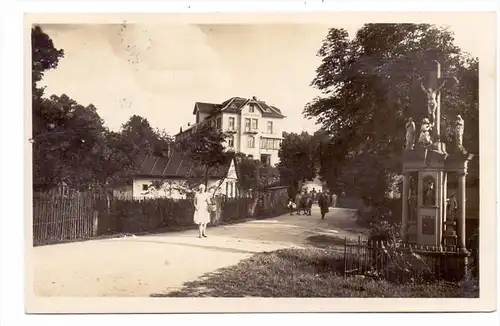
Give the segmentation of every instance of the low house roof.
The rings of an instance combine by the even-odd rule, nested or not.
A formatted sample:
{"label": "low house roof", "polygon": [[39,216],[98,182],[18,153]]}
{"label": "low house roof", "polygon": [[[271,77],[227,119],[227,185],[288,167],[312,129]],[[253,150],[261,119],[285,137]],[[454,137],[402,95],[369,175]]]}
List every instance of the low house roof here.
{"label": "low house roof", "polygon": [[[148,177],[171,178],[186,178],[193,175],[194,170],[197,166],[197,164],[191,160],[183,153],[174,150],[168,157],[163,157],[144,154],[140,155],[136,158],[135,165],[134,175],[139,176]],[[226,177],[230,166],[231,161],[230,160],[224,164],[218,166],[214,169],[210,169],[208,178],[219,179]]]}

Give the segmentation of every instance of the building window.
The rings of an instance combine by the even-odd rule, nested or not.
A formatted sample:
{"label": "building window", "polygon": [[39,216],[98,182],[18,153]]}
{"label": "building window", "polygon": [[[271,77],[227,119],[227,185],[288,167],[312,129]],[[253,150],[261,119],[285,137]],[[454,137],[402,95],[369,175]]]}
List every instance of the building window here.
{"label": "building window", "polygon": [[230,147],[234,147],[234,136],[229,136],[228,139],[228,146]]}
{"label": "building window", "polygon": [[143,192],[144,191],[148,191],[149,187],[149,185],[147,184],[143,184],[142,187]]}
{"label": "building window", "polygon": [[249,106],[249,111],[250,113],[254,113],[255,109],[255,105],[254,103],[250,103]]}
{"label": "building window", "polygon": [[267,154],[261,154],[261,163],[266,166],[270,166],[271,164],[271,155]]}
{"label": "building window", "polygon": [[231,181],[230,186],[230,197],[232,198],[234,197],[234,193],[233,184]]}
{"label": "building window", "polygon": [[268,134],[272,134],[273,132],[273,123],[272,121],[268,121],[267,124],[267,132]]}
{"label": "building window", "polygon": [[251,119],[249,118],[245,118],[245,131],[248,131],[246,132],[250,131],[251,121]]}
{"label": "building window", "polygon": [[226,197],[230,196],[229,195],[229,183],[226,183]]}
{"label": "building window", "polygon": [[235,130],[235,118],[233,117],[229,117],[228,123],[229,127],[228,129],[231,130]]}
{"label": "building window", "polygon": [[261,139],[260,148],[262,149],[275,150],[279,150],[281,141],[278,139],[267,138],[263,138]]}
{"label": "building window", "polygon": [[247,146],[249,148],[254,148],[255,146],[255,137],[251,136],[248,137]]}
{"label": "building window", "polygon": [[216,123],[216,127],[217,129],[221,129],[222,127],[222,118],[217,118]]}
{"label": "building window", "polygon": [[253,119],[252,122],[252,129],[254,130],[258,130],[258,121],[257,119]]}
{"label": "building window", "polygon": [[267,138],[261,138],[260,144],[260,148],[262,149],[266,149],[267,144],[268,140]]}

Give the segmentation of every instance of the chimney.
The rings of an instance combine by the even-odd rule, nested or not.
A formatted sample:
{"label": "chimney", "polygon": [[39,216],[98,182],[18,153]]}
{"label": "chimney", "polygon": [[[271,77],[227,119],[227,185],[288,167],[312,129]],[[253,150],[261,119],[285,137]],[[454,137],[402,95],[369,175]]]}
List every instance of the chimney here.
{"label": "chimney", "polygon": [[251,98],[255,101],[257,101],[258,100],[256,96],[254,96]]}
{"label": "chimney", "polygon": [[182,131],[182,127],[180,127],[180,133],[182,133],[183,129]]}
{"label": "chimney", "polygon": [[188,122],[187,124],[188,128],[190,126],[190,122]]}

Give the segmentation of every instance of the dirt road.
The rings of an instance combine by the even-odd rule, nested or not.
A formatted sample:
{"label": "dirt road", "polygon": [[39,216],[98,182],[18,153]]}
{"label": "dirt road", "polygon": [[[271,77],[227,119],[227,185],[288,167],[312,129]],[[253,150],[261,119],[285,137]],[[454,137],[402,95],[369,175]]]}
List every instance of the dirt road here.
{"label": "dirt road", "polygon": [[167,292],[181,288],[183,283],[197,279],[204,274],[226,266],[233,265],[255,253],[290,247],[303,247],[311,245],[311,240],[323,235],[343,237],[357,235],[358,231],[355,224],[354,211],[340,208],[331,209],[325,220],[319,219],[319,209],[313,206],[313,216],[284,215],[273,219],[252,221],[233,225],[210,228],[206,239],[197,238],[197,231],[188,231],[145,236],[129,237],[45,246],[33,248],[32,260],[35,294],[42,296],[148,296],[153,293]]}

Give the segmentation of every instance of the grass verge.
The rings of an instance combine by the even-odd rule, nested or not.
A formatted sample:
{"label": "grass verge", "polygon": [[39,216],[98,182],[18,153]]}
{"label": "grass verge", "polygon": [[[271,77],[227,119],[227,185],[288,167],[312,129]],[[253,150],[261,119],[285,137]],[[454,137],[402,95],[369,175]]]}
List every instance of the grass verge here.
{"label": "grass verge", "polygon": [[464,293],[464,287],[457,284],[443,283],[398,285],[385,281],[376,281],[368,278],[358,277],[351,277],[345,278],[341,275],[343,268],[342,255],[332,250],[312,249],[284,249],[276,251],[256,254],[250,258],[242,261],[236,265],[218,270],[208,274],[196,281],[185,283],[183,289],[173,292],[150,295],[156,297],[311,297],[364,298],[368,297],[389,298],[419,297],[424,298],[433,297],[437,298],[470,297],[470,293]]}

